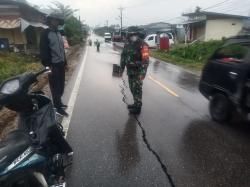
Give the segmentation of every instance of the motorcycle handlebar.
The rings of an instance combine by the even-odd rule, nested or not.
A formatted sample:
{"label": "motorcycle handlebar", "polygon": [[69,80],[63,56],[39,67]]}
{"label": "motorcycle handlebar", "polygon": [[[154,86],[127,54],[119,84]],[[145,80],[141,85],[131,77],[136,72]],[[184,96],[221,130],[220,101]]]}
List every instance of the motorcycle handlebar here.
{"label": "motorcycle handlebar", "polygon": [[35,74],[35,77],[37,77],[42,74],[48,72],[50,72],[50,68],[48,67],[46,67],[46,68],[40,71]]}

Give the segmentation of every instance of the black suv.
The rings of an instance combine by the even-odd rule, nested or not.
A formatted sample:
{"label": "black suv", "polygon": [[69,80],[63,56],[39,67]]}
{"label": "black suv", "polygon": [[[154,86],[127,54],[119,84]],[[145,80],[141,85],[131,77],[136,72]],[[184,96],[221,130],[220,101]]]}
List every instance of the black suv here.
{"label": "black suv", "polygon": [[222,47],[217,50],[208,61],[204,68],[199,88],[201,93],[210,100],[210,112],[213,120],[220,122],[225,122],[229,120],[236,111],[237,111],[243,114],[246,114],[250,112],[250,35],[246,36],[238,36],[227,39]]}

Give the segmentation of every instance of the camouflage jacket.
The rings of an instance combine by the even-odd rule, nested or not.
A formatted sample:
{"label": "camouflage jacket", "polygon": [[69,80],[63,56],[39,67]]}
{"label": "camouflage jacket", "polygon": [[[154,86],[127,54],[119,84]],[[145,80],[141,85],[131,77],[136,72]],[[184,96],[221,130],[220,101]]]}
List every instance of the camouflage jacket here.
{"label": "camouflage jacket", "polygon": [[147,69],[149,64],[149,61],[142,61],[142,57],[141,50],[143,46],[144,43],[145,45],[144,41],[140,40],[137,40],[139,41],[133,43],[131,42],[126,43],[122,52],[121,57],[120,66],[123,73],[124,70],[126,66],[127,68],[127,74],[130,75],[137,75],[146,76]]}

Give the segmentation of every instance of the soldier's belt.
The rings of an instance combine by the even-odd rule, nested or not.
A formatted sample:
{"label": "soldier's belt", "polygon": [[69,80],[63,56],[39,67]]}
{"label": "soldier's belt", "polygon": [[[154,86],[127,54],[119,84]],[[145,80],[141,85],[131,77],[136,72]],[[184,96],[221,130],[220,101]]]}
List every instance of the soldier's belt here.
{"label": "soldier's belt", "polygon": [[139,68],[138,65],[134,64],[128,64],[126,67],[129,69],[138,69]]}

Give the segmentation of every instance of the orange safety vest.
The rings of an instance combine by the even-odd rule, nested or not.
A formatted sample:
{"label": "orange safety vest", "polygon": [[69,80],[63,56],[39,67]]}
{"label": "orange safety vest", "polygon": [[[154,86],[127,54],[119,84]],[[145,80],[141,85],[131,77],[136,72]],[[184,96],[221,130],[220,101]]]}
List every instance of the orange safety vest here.
{"label": "orange safety vest", "polygon": [[142,59],[142,61],[148,61],[149,59],[149,46],[147,44],[143,44],[141,51]]}

